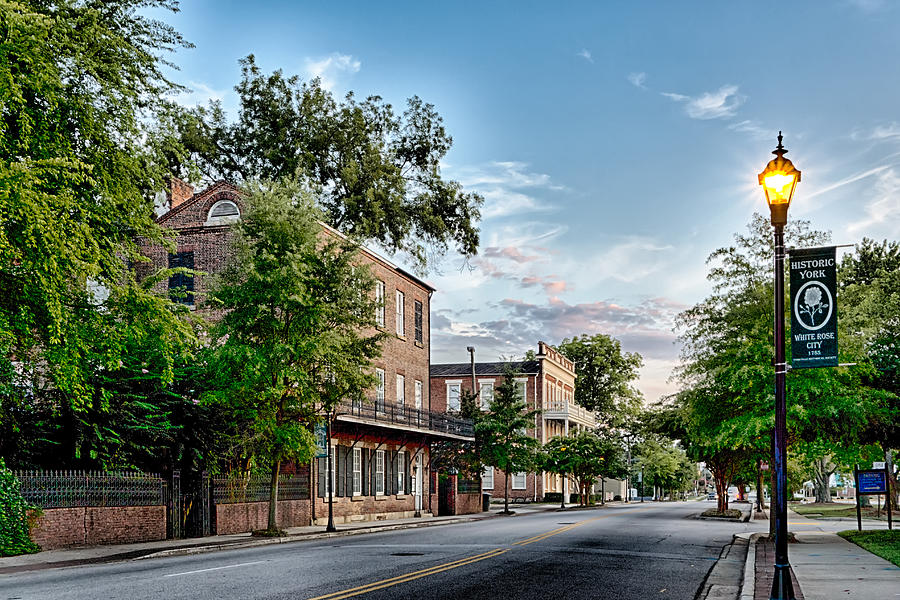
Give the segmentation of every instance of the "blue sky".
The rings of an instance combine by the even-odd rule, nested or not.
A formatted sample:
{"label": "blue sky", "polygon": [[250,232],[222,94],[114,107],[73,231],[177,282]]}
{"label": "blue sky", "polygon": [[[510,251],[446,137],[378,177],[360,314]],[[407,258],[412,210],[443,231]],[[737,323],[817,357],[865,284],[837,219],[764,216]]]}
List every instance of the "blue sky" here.
{"label": "blue sky", "polygon": [[253,53],[262,69],[321,78],[337,94],[380,95],[400,109],[411,94],[435,105],[455,143],[443,166],[444,174],[485,195],[480,253],[467,269],[457,257],[449,256],[427,276],[438,289],[432,303],[434,363],[466,361],[466,345],[475,345],[478,360],[519,356],[542,340],[552,343],[583,333],[607,332],[646,358],[639,386],[649,402],[676,389],[667,379],[678,358],[673,316],[707,295],[705,258],[745,228],[753,212],[767,212],[755,177],[769,159],[780,128],[790,157],[803,173],[789,215],[831,232],[836,243],[900,237],[900,7],[894,0],[825,0],[783,3],[679,2],[508,2],[480,3],[260,2],[187,1],[178,15],[163,17],[197,46],[177,53],[175,79],[192,90],[180,99],[188,104],[218,98],[234,115],[240,58]]}

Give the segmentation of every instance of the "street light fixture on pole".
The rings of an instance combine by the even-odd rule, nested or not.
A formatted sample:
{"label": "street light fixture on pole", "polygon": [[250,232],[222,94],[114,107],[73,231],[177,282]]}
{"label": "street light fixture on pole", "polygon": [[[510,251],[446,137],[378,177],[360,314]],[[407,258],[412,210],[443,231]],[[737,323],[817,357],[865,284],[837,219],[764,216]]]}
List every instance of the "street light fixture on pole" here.
{"label": "street light fixture on pole", "polygon": [[770,600],[795,600],[788,557],[786,454],[786,374],[784,300],[784,227],[787,222],[787,213],[796,184],[802,175],[784,155],[787,151],[782,144],[782,135],[779,131],[777,148],[773,152],[776,156],[758,176],[759,184],[763,186],[771,214],[771,222],[774,227],[774,286],[775,404],[774,460],[775,466],[775,569]]}
{"label": "street light fixture on pole", "polygon": [[327,470],[328,498],[328,519],[326,527],[326,532],[333,532],[337,531],[334,521],[333,516],[334,469],[332,463],[333,459],[331,442],[332,436],[332,423],[334,416],[334,410],[329,410],[327,414],[327,457],[326,466]]}
{"label": "street light fixture on pole", "polygon": [[475,346],[468,346],[467,349],[470,355],[471,374],[472,392],[473,395],[476,394],[476,379],[475,360],[474,356],[475,350]]}

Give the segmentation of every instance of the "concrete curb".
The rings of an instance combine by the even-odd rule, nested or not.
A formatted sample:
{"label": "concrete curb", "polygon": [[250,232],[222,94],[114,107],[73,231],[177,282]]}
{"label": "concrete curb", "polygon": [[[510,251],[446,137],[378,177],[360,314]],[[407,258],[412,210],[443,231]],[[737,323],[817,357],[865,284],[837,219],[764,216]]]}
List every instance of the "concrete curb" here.
{"label": "concrete curb", "polygon": [[[254,539],[244,542],[240,542],[168,549],[137,557],[132,560],[191,555],[215,552],[223,550],[248,548],[271,545],[341,537],[391,531],[462,523],[478,521],[496,517],[495,514],[482,517],[472,517],[434,521],[407,523],[342,530],[331,532],[313,533],[279,537]],[[110,557],[113,561],[116,557]]]}
{"label": "concrete curb", "polygon": [[757,540],[765,534],[757,533],[753,533],[749,539],[747,556],[745,562],[743,580],[739,600],[754,600],[755,592],[755,551]]}

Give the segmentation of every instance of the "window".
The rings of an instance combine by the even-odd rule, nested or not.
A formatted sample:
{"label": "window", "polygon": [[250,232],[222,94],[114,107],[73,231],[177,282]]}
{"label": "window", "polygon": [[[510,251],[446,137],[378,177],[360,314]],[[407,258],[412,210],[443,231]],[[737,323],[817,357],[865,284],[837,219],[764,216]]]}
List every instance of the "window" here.
{"label": "window", "polygon": [[447,410],[451,412],[460,412],[460,394],[461,382],[447,382]]}
{"label": "window", "polygon": [[385,282],[378,280],[376,283],[375,293],[376,309],[376,324],[381,327],[385,327]]}
{"label": "window", "polygon": [[396,405],[399,407],[405,407],[405,376],[397,374],[396,379]]}
{"label": "window", "polygon": [[377,450],[375,458],[375,495],[384,495],[384,478],[385,466],[384,462],[385,454],[383,450]]}
{"label": "window", "polygon": [[385,373],[383,369],[376,368],[375,370],[377,382],[376,383],[376,396],[375,398],[376,412],[384,412],[385,408]]}
{"label": "window", "polygon": [[396,292],[396,334],[401,337],[405,337],[405,324],[404,293],[398,290]]}
{"label": "window", "polygon": [[490,402],[493,400],[494,386],[493,380],[489,382],[482,382],[480,390],[480,402],[482,410],[488,410],[490,407]]}
{"label": "window", "polygon": [[326,495],[332,492],[332,487],[336,482],[336,470],[335,449],[334,445],[329,448],[330,468],[330,478],[326,479],[325,485]]}
{"label": "window", "polygon": [[208,214],[206,225],[214,225],[225,224],[237,221],[240,217],[240,213],[236,204],[229,200],[222,200],[214,204]]}
{"label": "window", "polygon": [[[175,302],[187,305],[194,305],[194,276],[183,273],[174,273],[169,278],[168,286],[170,293],[170,298]],[[194,269],[194,255],[193,251],[186,251],[174,254],[170,254],[168,258],[168,265],[170,269],[179,268]]]}
{"label": "window", "polygon": [[352,461],[353,484],[352,493],[355,496],[361,495],[362,491],[362,453],[361,448],[353,448]]}
{"label": "window", "polygon": [[397,483],[397,494],[401,495],[405,494],[406,468],[406,451],[398,451],[396,455],[397,467],[396,471]]}
{"label": "window", "polygon": [[487,490],[493,490],[494,486],[494,468],[491,466],[486,466],[482,474],[482,489]]}
{"label": "window", "polygon": [[414,341],[422,345],[423,341],[423,303],[417,300],[414,303]]}
{"label": "window", "polygon": [[521,400],[525,401],[527,400],[526,389],[526,380],[516,380],[516,388],[518,393]]}
{"label": "window", "polygon": [[415,384],[415,390],[414,405],[417,410],[422,410],[423,392],[423,382],[416,379]]}
{"label": "window", "polygon": [[526,473],[517,473],[512,476],[511,488],[515,490],[522,490],[526,489]]}

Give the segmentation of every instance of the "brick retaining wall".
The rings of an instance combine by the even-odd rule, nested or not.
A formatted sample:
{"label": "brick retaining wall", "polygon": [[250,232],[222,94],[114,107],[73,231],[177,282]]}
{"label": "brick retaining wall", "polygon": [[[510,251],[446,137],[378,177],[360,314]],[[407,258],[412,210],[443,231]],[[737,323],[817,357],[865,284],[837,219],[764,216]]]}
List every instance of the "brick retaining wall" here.
{"label": "brick retaining wall", "polygon": [[[239,503],[221,504],[216,505],[216,534],[220,535],[249,532],[254,530],[265,529],[268,523],[268,502]],[[310,525],[310,505],[309,500],[289,500],[277,502],[276,521],[279,528]]]}
{"label": "brick retaining wall", "polygon": [[88,507],[44,509],[42,516],[38,518],[31,532],[31,538],[45,550],[75,546],[127,543],[161,540],[166,539],[166,508],[162,506],[139,506],[135,507]]}

